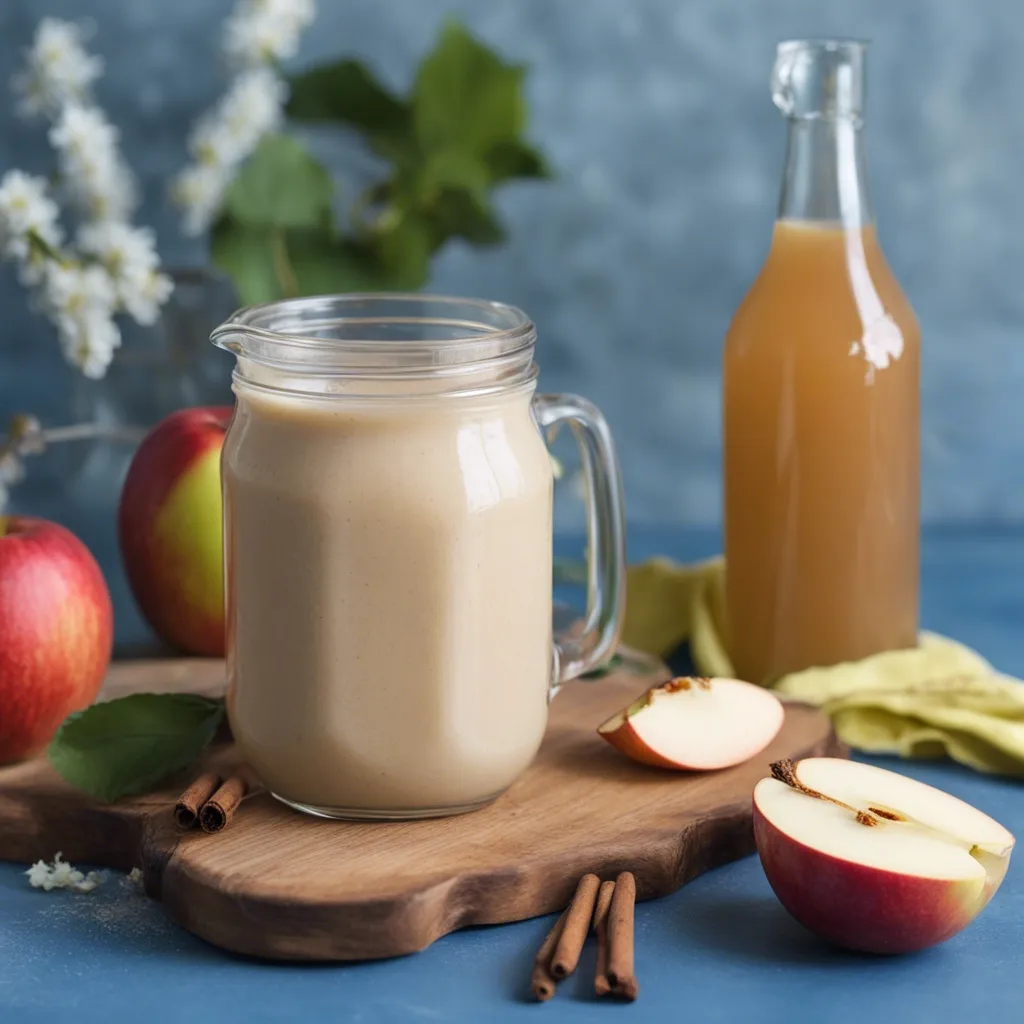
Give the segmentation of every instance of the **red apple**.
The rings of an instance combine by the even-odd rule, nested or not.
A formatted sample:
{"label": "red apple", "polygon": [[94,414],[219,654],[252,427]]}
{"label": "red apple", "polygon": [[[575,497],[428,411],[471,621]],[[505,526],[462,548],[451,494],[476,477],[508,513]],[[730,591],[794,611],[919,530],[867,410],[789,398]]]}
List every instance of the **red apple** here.
{"label": "red apple", "polygon": [[66,528],[38,518],[0,516],[0,765],[20,760],[42,751],[66,716],[91,704],[101,685],[112,653],[113,617],[110,595],[99,567],[87,548]]}
{"label": "red apple", "polygon": [[184,409],[172,414],[155,426],[135,453],[122,492],[118,516],[118,530],[123,561],[136,601],[155,632],[165,641],[193,655],[223,656],[225,644],[222,515],[220,480],[221,447],[233,411],[230,407]]}
{"label": "red apple", "polygon": [[783,723],[784,713],[781,701],[767,690],[744,681],[722,678],[682,677],[650,689],[635,702],[598,727],[599,735],[636,761],[654,766],[684,770],[707,770],[724,768],[746,761],[765,748],[778,733]]}
{"label": "red apple", "polygon": [[892,953],[916,951],[945,941],[970,923],[991,899],[1006,873],[1015,838],[989,816],[947,793],[896,773],[865,764],[833,758],[809,758],[796,764],[781,762],[772,766],[774,778],[760,780],[754,791],[754,828],[757,847],[768,881],[787,910],[806,927],[838,945],[869,952]]}

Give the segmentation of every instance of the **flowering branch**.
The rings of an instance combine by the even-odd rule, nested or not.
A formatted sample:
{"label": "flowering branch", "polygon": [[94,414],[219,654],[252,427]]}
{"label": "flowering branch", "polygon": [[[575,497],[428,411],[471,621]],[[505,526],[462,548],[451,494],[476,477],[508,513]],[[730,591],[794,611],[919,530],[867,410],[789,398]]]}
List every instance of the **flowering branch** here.
{"label": "flowering branch", "polygon": [[198,120],[188,141],[192,161],[176,178],[171,191],[184,213],[184,231],[195,237],[208,229],[222,208],[226,193],[243,162],[256,150],[260,140],[280,126],[288,90],[276,69],[277,63],[296,54],[301,33],[315,18],[315,0],[239,0],[224,26],[223,50],[229,66],[236,70],[236,76],[218,103]]}
{"label": "flowering branch", "polygon": [[160,273],[154,235],[149,229],[132,227],[128,220],[138,200],[135,182],[118,149],[119,133],[92,99],[91,86],[104,70],[102,60],[84,51],[84,32],[79,25],[44,17],[26,54],[26,66],[11,83],[20,99],[19,111],[28,118],[43,117],[51,123],[48,137],[57,155],[59,189],[80,218],[74,247],[67,244],[58,219],[59,211],[45,180],[14,169],[0,177],[0,255],[17,266],[21,282],[32,291],[33,302],[56,326],[64,357],[89,377],[102,378],[122,338],[113,316],[125,312],[140,324],[153,324],[173,288],[170,278]]}
{"label": "flowering branch", "polygon": [[87,440],[105,440],[117,443],[138,444],[144,435],[144,429],[93,423],[78,424],[52,428],[43,428],[37,418],[27,414],[16,414],[10,421],[6,438],[0,438],[0,514],[9,500],[10,489],[24,478],[23,457],[40,454],[53,444]]}
{"label": "flowering branch", "polygon": [[72,103],[82,103],[89,100],[92,83],[103,74],[103,60],[86,52],[83,45],[86,33],[81,26],[54,18],[44,18],[39,25],[31,47],[26,53],[26,67],[16,75],[12,83],[19,100],[19,111],[25,118],[34,118],[42,114],[55,119],[65,106]]}

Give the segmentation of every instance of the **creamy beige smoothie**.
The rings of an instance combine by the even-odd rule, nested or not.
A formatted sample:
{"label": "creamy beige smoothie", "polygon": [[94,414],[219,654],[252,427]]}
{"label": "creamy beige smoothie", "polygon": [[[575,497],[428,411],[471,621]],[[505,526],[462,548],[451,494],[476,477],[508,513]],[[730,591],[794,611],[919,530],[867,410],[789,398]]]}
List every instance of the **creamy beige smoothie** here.
{"label": "creamy beige smoothie", "polygon": [[393,398],[286,397],[236,383],[237,409],[223,452],[229,632],[229,716],[236,741],[269,790],[290,802],[327,811],[394,816],[467,808],[495,797],[524,770],[536,753],[545,727],[551,668],[551,583],[552,476],[547,452],[531,412],[532,384],[488,396],[422,396]]}

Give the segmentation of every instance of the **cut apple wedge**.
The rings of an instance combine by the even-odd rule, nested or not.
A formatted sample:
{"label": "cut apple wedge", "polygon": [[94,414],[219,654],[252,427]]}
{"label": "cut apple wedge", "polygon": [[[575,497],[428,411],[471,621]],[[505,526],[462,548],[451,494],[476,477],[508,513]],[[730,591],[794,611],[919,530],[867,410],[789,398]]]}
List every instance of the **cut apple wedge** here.
{"label": "cut apple wedge", "polygon": [[953,936],[974,919],[992,897],[1006,873],[1015,838],[1002,825],[970,805],[938,789],[890,771],[865,764],[833,758],[808,758],[797,763],[779,762],[772,766],[773,777],[760,780],[754,791],[754,829],[758,852],[770,885],[786,909],[810,930],[846,948],[878,953],[911,952],[935,945]]}
{"label": "cut apple wedge", "polygon": [[710,770],[728,767],[747,760],[765,748],[779,732],[785,716],[781,702],[770,692],[747,682],[724,678],[681,677],[649,690],[639,699],[598,727],[599,734],[611,744],[638,762],[659,767],[682,770]]}

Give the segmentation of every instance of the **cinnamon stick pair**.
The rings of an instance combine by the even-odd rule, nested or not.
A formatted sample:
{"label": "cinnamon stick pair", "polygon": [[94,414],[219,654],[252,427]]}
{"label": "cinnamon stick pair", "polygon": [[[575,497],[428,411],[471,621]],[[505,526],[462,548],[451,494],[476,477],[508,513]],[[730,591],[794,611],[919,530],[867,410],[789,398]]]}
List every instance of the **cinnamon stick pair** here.
{"label": "cinnamon stick pair", "polygon": [[638,996],[638,985],[634,969],[634,915],[636,891],[635,877],[629,872],[622,872],[614,883],[606,882],[602,885],[595,911],[594,926],[598,939],[597,965],[595,975],[595,991],[598,996],[615,995],[633,1001]]}
{"label": "cinnamon stick pair", "polygon": [[580,879],[573,899],[549,933],[537,954],[531,978],[531,992],[538,1001],[546,1001],[553,996],[557,982],[569,976],[577,967],[588,932],[592,929],[598,936],[598,948],[595,990],[599,996],[614,994],[633,1001],[639,993],[633,966],[633,912],[636,891],[634,875],[624,871],[615,882],[607,881],[602,884],[596,874],[587,874]]}
{"label": "cinnamon stick pair", "polygon": [[577,966],[591,921],[600,881],[595,874],[586,874],[580,879],[573,899],[549,933],[537,954],[531,980],[531,992],[538,1001],[546,1001],[553,996],[557,981],[566,978]]}
{"label": "cinnamon stick pair", "polygon": [[201,775],[182,793],[175,805],[173,818],[180,829],[191,829],[198,823],[203,831],[212,834],[220,831],[229,824],[246,791],[246,780],[241,774],[236,774],[223,781],[217,773],[209,772]]}

